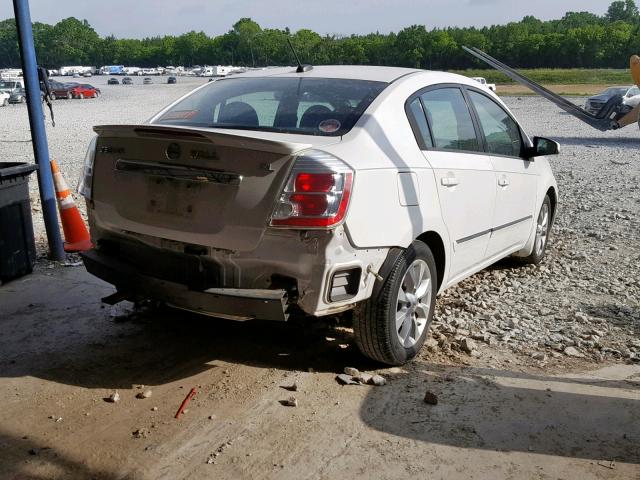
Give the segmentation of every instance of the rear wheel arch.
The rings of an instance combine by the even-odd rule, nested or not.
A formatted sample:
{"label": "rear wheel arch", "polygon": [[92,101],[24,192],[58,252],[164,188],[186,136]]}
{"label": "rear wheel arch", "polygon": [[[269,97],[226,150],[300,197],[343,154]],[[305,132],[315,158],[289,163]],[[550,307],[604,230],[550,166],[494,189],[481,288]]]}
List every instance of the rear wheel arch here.
{"label": "rear wheel arch", "polygon": [[430,248],[435,260],[437,273],[437,290],[439,290],[444,280],[446,264],[446,252],[443,240],[437,232],[433,231],[429,231],[420,235],[417,239],[423,242]]}

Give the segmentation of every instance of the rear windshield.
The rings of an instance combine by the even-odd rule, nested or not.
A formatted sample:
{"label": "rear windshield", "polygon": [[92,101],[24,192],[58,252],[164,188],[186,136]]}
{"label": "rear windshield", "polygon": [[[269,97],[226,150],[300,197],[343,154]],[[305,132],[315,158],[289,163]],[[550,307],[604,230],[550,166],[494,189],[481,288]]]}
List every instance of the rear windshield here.
{"label": "rear windshield", "polygon": [[174,106],[153,123],[172,125],[251,130],[326,136],[340,136],[348,132],[375,98],[388,85],[383,82],[343,79],[315,78],[272,78],[240,78],[219,80],[197,91]]}

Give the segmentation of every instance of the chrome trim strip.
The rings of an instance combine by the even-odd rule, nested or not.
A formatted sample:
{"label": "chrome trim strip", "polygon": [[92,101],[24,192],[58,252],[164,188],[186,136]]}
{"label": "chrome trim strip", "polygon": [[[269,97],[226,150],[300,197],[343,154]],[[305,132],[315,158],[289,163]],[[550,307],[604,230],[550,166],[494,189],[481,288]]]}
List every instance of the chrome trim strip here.
{"label": "chrome trim strip", "polygon": [[469,241],[487,234],[495,232],[508,227],[513,226],[524,221],[534,218],[530,214],[529,216],[504,224],[494,228],[490,229],[456,240],[456,243],[459,244]]}

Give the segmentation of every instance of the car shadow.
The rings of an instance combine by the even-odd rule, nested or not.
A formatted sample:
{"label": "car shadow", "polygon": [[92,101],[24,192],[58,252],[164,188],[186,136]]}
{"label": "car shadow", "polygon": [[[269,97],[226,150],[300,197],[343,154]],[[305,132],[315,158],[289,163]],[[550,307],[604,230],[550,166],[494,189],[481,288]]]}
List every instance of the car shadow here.
{"label": "car shadow", "polygon": [[[445,367],[417,362],[406,371],[388,376],[388,388],[372,389],[361,406],[360,416],[367,425],[379,431],[425,443],[491,451],[518,452],[639,464],[640,460],[640,399],[637,382],[600,380],[528,375],[503,370]],[[424,400],[426,390],[437,396],[437,405],[426,404]]]}
{"label": "car shadow", "polygon": [[0,462],[0,477],[9,480],[47,480],[60,477],[62,471],[65,478],[112,480],[121,479],[123,475],[102,471],[98,471],[89,467],[85,463],[71,459],[60,452],[50,444],[42,441],[35,441],[28,437],[19,438],[0,429],[0,448],[2,452],[2,462]]}
{"label": "car shadow", "polygon": [[[302,320],[283,323],[262,321],[237,322],[208,317],[173,309],[144,309],[113,316],[108,308],[101,305],[100,298],[113,292],[113,287],[90,277],[82,268],[70,274],[68,269],[53,277],[34,275],[28,281],[5,284],[23,293],[4,304],[0,295],[0,378],[31,376],[80,387],[113,389],[129,388],[134,384],[160,385],[187,378],[217,367],[216,361],[287,370],[343,371],[345,364],[367,369],[373,366],[358,354],[349,330],[326,323]],[[32,295],[24,285],[34,290]]]}

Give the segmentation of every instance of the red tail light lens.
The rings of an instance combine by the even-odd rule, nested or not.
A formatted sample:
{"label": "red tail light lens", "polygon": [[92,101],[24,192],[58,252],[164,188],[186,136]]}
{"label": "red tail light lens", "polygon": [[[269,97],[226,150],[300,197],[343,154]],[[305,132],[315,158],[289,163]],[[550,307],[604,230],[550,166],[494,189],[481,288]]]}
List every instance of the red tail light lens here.
{"label": "red tail light lens", "polygon": [[312,151],[296,158],[292,171],[272,215],[271,225],[279,227],[318,228],[328,228],[338,225],[343,219],[346,213],[353,183],[353,170],[337,158],[324,152]]}
{"label": "red tail light lens", "polygon": [[317,173],[313,174],[309,173],[299,173],[296,178],[295,185],[295,191],[300,192],[330,192],[335,184],[334,173]]}

